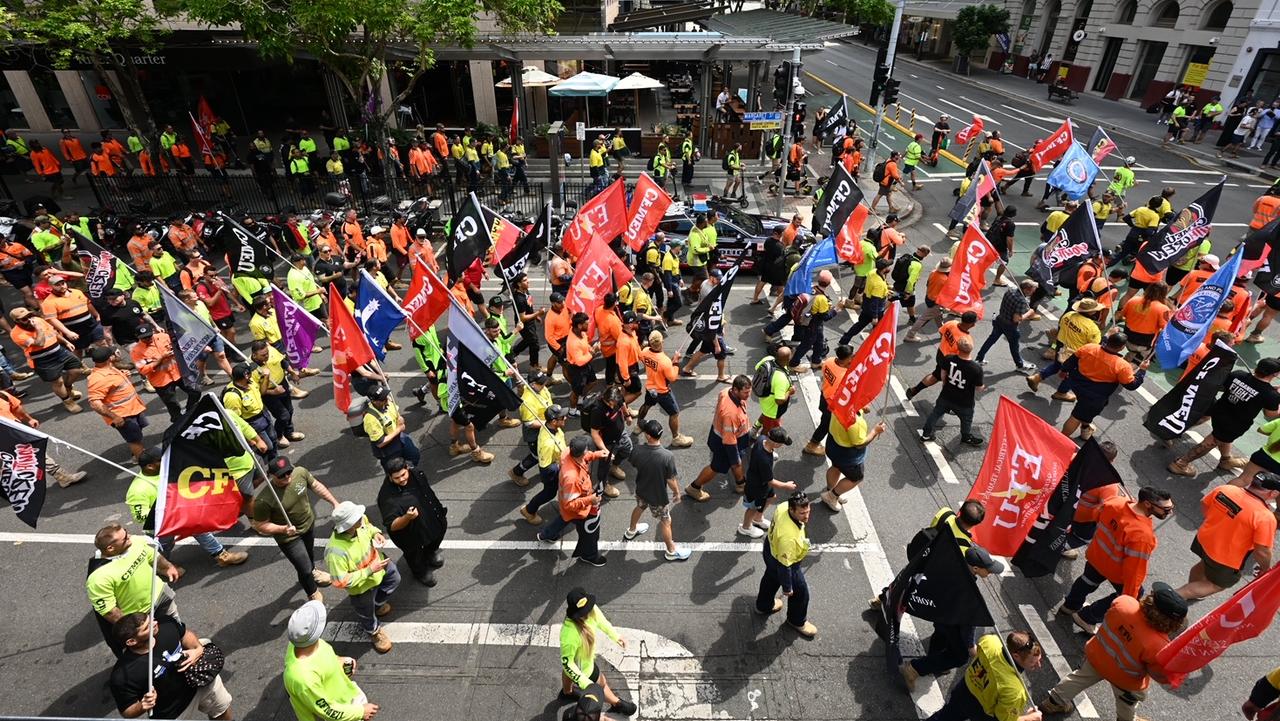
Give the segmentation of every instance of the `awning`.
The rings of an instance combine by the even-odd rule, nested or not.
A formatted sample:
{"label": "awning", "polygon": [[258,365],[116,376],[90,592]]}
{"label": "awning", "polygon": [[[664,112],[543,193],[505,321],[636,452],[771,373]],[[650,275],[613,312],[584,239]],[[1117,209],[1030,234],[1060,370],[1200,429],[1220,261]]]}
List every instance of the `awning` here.
{"label": "awning", "polygon": [[690,2],[685,2],[644,9],[621,15],[609,26],[609,30],[617,32],[643,30],[671,25],[704,20],[718,13],[723,12],[726,8],[716,0],[694,0]]}
{"label": "awning", "polygon": [[[718,32],[685,32],[679,33],[635,32],[631,33],[593,33],[585,35],[556,35],[550,36],[526,34],[504,37],[477,38],[472,46],[441,45],[434,48],[435,59],[440,62],[459,60],[507,60],[511,61],[592,60],[651,61],[659,59],[689,61],[733,61],[789,59],[794,48],[809,52],[822,50],[824,46],[820,40],[802,39],[784,43],[765,36],[749,36],[731,35]],[[392,44],[387,50],[400,58],[417,59],[416,47],[406,44]],[[841,25],[852,33],[857,31]]]}
{"label": "awning", "polygon": [[[774,43],[783,45],[806,43],[812,44],[857,35],[860,29],[856,26],[763,9],[720,14],[698,22],[705,29],[731,36],[767,37]],[[916,11],[913,3],[912,12]]]}

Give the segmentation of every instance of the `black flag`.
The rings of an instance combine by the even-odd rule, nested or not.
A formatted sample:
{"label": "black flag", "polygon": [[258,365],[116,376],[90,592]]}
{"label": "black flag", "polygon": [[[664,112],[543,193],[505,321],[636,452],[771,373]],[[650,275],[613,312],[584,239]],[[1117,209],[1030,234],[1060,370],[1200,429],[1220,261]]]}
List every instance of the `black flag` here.
{"label": "black flag", "polygon": [[456,384],[449,384],[458,389],[460,400],[477,428],[482,429],[502,410],[515,411],[520,407],[520,399],[497,373],[465,346],[457,343],[451,333],[449,337],[450,355],[456,355],[456,363],[449,370],[456,373]]}
{"label": "black flag", "polygon": [[247,275],[265,279],[273,278],[274,270],[274,256],[266,244],[266,233],[253,231],[224,214],[218,214],[222,225],[217,232],[218,240],[226,254],[233,274]]}
{"label": "black flag", "polygon": [[[534,232],[522,233],[520,238],[510,250],[501,258],[497,260],[498,267],[504,281],[509,284],[521,273],[526,273],[536,253],[543,248]],[[535,225],[533,231],[539,230]],[[538,222],[542,222],[541,217]]]}
{"label": "black flag", "polygon": [[492,243],[489,223],[477,198],[471,193],[463,207],[451,220],[450,231],[447,236],[447,245],[446,254],[448,281],[451,286],[461,278],[463,272],[477,260],[484,258]]}
{"label": "black flag", "polygon": [[1028,274],[1039,283],[1052,289],[1056,283],[1055,273],[1065,266],[1102,254],[1102,247],[1090,203],[1081,203],[1077,208],[1039,251],[1033,253]]}
{"label": "black flag", "polygon": [[863,198],[863,194],[854,179],[842,164],[837,164],[826,184],[821,201],[814,209],[812,230],[820,239],[831,236],[841,228],[853,210]]}
{"label": "black flag", "polygon": [[695,341],[700,341],[705,333],[719,333],[723,326],[723,319],[725,307],[733,282],[740,266],[734,264],[725,273],[719,284],[702,298],[697,307],[692,311],[687,328],[690,335],[694,337]]}
{"label": "black flag", "polygon": [[1159,229],[1152,238],[1143,245],[1136,260],[1151,274],[1159,274],[1185,255],[1188,249],[1201,243],[1211,232],[1212,219],[1219,201],[1225,181],[1225,175],[1220,182],[1178,213],[1173,220]]}
{"label": "black flag", "polygon": [[938,624],[978,626],[991,626],[993,621],[973,575],[964,559],[957,541],[948,526],[942,524],[930,545],[909,562],[881,595],[881,611],[888,630],[886,659],[895,673],[902,659],[898,648],[901,617],[906,614]]}
{"label": "black flag", "polygon": [[837,128],[847,127],[849,120],[849,116],[846,98],[843,94],[832,106],[825,117],[814,129],[814,133],[815,137],[821,137],[829,133]]}
{"label": "black flag", "polygon": [[552,231],[552,202],[548,200],[533,226],[527,234],[534,239],[534,251],[529,263],[536,265],[540,263],[542,252],[549,251],[553,244]]}
{"label": "black flag", "polygon": [[1028,578],[1036,578],[1054,573],[1065,548],[1068,528],[1071,524],[1079,498],[1085,492],[1104,486],[1122,482],[1120,475],[1108,459],[1095,438],[1089,438],[1075,455],[1064,476],[1050,497],[1040,517],[1033,526],[1026,539],[1010,561]]}
{"label": "black flag", "polygon": [[217,336],[217,332],[165,287],[157,286],[160,290],[161,297],[165,313],[165,319],[182,378],[187,388],[200,388],[200,373],[197,364],[204,351]]}
{"label": "black flag", "polygon": [[1236,351],[1216,339],[1209,351],[1200,362],[1151,407],[1144,421],[1144,426],[1155,435],[1165,441],[1175,438],[1186,432],[1205,414],[1216,399],[1218,391],[1224,387],[1237,359]]}
{"label": "black flag", "polygon": [[113,287],[121,274],[128,274],[132,271],[110,252],[72,226],[63,226],[75,235],[76,253],[84,269],[87,296],[92,300],[99,300],[103,298],[106,291]]}
{"label": "black flag", "polygon": [[1280,232],[1280,218],[1270,222],[1259,229],[1250,231],[1244,242],[1244,261],[1255,261],[1266,256],[1266,267],[1255,274],[1254,282],[1256,286],[1268,295],[1280,292]]}
{"label": "black flag", "polygon": [[19,519],[33,528],[37,528],[37,521],[44,504],[46,495],[46,454],[48,439],[44,434],[34,433],[12,421],[0,417],[0,493],[9,504]]}

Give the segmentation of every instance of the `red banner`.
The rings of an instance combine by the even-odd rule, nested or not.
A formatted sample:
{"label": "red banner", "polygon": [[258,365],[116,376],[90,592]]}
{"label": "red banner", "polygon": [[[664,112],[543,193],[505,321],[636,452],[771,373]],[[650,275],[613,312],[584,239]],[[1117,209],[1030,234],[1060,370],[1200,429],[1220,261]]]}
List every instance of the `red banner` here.
{"label": "red banner", "polygon": [[967,144],[971,140],[980,136],[984,127],[983,119],[979,115],[974,115],[972,123],[957,133],[955,140],[958,145],[963,144]]}
{"label": "red banner", "polygon": [[625,187],[622,181],[618,180],[588,201],[579,210],[564,232],[562,238],[562,247],[567,254],[576,257],[584,252],[593,237],[598,237],[606,244],[625,231],[626,226],[627,210],[626,206]]}
{"label": "red banner", "polygon": [[509,142],[514,145],[517,141],[519,137],[518,125],[519,123],[519,99],[517,95],[513,100],[511,119],[509,131]]}
{"label": "red banner", "polygon": [[489,256],[490,265],[494,266],[511,251],[520,240],[522,233],[520,227],[490,209],[484,208],[485,215],[492,217],[490,231],[490,235],[494,244],[494,252]]}
{"label": "red banner", "polygon": [[439,278],[420,258],[413,266],[413,274],[409,289],[402,301],[402,307],[409,316],[410,336],[415,339],[424,333],[450,306],[450,294],[448,289]]}
{"label": "red banner", "polygon": [[209,126],[203,126],[194,116],[189,113],[192,131],[192,135],[197,147],[197,151],[203,160],[211,159],[213,155],[213,150],[212,145],[207,133]]}
{"label": "red banner", "polygon": [[626,227],[623,233],[623,241],[634,251],[639,251],[653,234],[664,217],[666,212],[672,201],[669,195],[645,173],[641,173],[634,190],[631,204],[628,210]]}
{"label": "red banner", "polygon": [[1017,552],[1063,476],[1077,449],[1074,443],[1037,415],[1002,395],[999,400],[992,436],[976,481],[966,500],[980,500],[987,510],[984,521],[973,532],[974,540],[991,553],[1011,557]]}
{"label": "red banner", "polygon": [[335,286],[329,284],[329,327],[331,342],[334,396],[336,406],[345,413],[350,409],[351,387],[349,376],[357,367],[373,360],[374,355],[369,344]]}
{"label": "red banner", "polygon": [[566,302],[566,306],[571,314],[579,312],[586,313],[591,320],[588,335],[594,334],[594,312],[601,304],[606,294],[630,281],[634,275],[633,271],[621,260],[605,242],[597,238],[591,242],[579,259]]}
{"label": "red banner", "polygon": [[869,405],[883,390],[888,382],[896,352],[896,333],[899,303],[890,303],[887,311],[855,354],[850,365],[839,382],[832,387],[831,396],[826,399],[833,414],[846,426],[852,425],[858,412]]}
{"label": "red banner", "polygon": [[972,310],[982,319],[985,309],[981,294],[985,286],[987,269],[998,259],[998,253],[975,223],[971,223],[967,228],[956,254],[953,269],[938,296],[937,303],[957,314]]}
{"label": "red banner", "polygon": [[868,216],[868,208],[860,202],[855,207],[838,232],[835,239],[835,245],[838,257],[842,261],[857,265],[863,263],[865,259],[862,247],[863,231],[865,221]]}
{"label": "red banner", "polygon": [[1038,172],[1045,166],[1062,156],[1071,146],[1073,142],[1073,134],[1069,118],[1053,134],[1037,143],[1032,149],[1030,155],[1030,160],[1033,171]]}
{"label": "red banner", "polygon": [[1189,627],[1165,646],[1156,656],[1173,689],[1177,688],[1188,674],[1205,666],[1235,644],[1258,636],[1267,629],[1280,609],[1280,567],[1274,567],[1239,590],[1231,598]]}

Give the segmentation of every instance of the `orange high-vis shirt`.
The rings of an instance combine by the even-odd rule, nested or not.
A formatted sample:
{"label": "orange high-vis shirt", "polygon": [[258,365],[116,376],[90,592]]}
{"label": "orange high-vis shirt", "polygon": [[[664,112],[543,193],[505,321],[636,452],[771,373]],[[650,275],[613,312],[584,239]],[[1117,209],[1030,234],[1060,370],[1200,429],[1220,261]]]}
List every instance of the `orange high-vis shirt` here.
{"label": "orange high-vis shirt", "polygon": [[112,138],[102,141],[102,148],[111,158],[117,162],[121,162],[126,154],[126,149],[122,143],[114,138]]}
{"label": "orange high-vis shirt", "polygon": [[607,358],[615,356],[618,339],[622,332],[621,321],[616,311],[602,307],[595,310],[594,319],[600,342],[600,347],[602,355]]}
{"label": "orange high-vis shirt", "polygon": [[408,253],[415,264],[420,258],[433,272],[439,273],[439,269],[434,249],[429,242],[419,243],[415,242],[409,246]]}
{"label": "orange high-vis shirt", "polygon": [[670,393],[670,382],[678,379],[678,371],[668,356],[664,353],[646,349],[640,352],[640,358],[645,368],[645,382],[646,388],[660,394]]}
{"label": "orange high-vis shirt", "polygon": [[1155,630],[1146,621],[1138,600],[1132,596],[1120,595],[1113,602],[1095,636],[1086,643],[1086,658],[1104,679],[1119,688],[1128,691],[1143,691],[1150,685],[1147,667],[1159,667],[1156,655],[1169,641],[1168,635]]}
{"label": "orange high-vis shirt", "polygon": [[170,151],[175,158],[190,158],[192,154],[188,146],[182,142],[176,142],[171,146]]}
{"label": "orange high-vis shirt", "polygon": [[140,374],[144,376],[156,388],[166,387],[180,379],[180,370],[173,354],[172,341],[166,333],[156,332],[148,342],[142,341],[135,343],[131,351],[131,357]]}
{"label": "orange high-vis shirt", "polygon": [[90,168],[91,172],[94,176],[113,176],[117,173],[111,157],[105,152],[95,153],[91,156]]}
{"label": "orange high-vis shirt", "polygon": [[1245,489],[1232,485],[1224,485],[1216,488],[1204,497],[1201,503],[1204,518],[1196,535],[1201,547],[1209,558],[1228,568],[1242,569],[1248,556],[1256,546],[1270,547],[1274,541],[1277,525],[1276,518],[1265,502]]}
{"label": "orange high-vis shirt", "polygon": [[841,156],[841,161],[847,172],[854,175],[862,160],[862,152],[857,150],[847,151]]}
{"label": "orange high-vis shirt", "polygon": [[731,390],[727,389],[720,392],[713,418],[712,432],[720,437],[723,443],[727,445],[735,445],[738,438],[748,433],[750,429],[750,422],[745,409],[734,399],[730,397]]}
{"label": "orange high-vis shirt", "polygon": [[847,367],[841,367],[835,357],[825,359],[821,365],[821,391],[823,398],[829,398],[832,392],[847,371]]}
{"label": "orange high-vis shirt", "polygon": [[[122,418],[129,418],[143,414],[146,410],[128,376],[114,366],[94,367],[87,379],[87,397],[92,402],[98,402],[105,405],[107,409]],[[104,421],[111,425],[110,421],[103,415]]]}
{"label": "orange high-vis shirt", "polygon": [[972,340],[971,334],[960,328],[960,321],[957,319],[948,322],[941,326],[940,331],[940,354],[943,356],[959,354],[959,341],[963,338],[968,338]]}
{"label": "orange high-vis shirt", "polygon": [[432,140],[435,152],[441,161],[449,156],[448,140],[443,133],[437,132],[432,134]]}
{"label": "orange high-vis shirt", "polygon": [[0,249],[0,270],[14,270],[23,266],[28,258],[33,257],[30,249],[18,242],[9,242]]}
{"label": "orange high-vis shirt", "polygon": [[1147,574],[1149,561],[1157,545],[1151,518],[1136,512],[1134,502],[1127,498],[1115,497],[1103,503],[1097,514],[1097,526],[1095,534],[1086,552],[1086,559],[1104,578],[1122,587],[1122,593],[1137,597]]}
{"label": "orange high-vis shirt", "polygon": [[566,305],[559,313],[549,309],[544,319],[544,337],[549,347],[556,352],[561,351],[564,340],[571,332],[571,314]]}
{"label": "orange high-vis shirt", "polygon": [[390,236],[392,248],[401,256],[408,254],[408,249],[412,240],[407,226],[402,226],[393,224],[390,228]]}
{"label": "orange high-vis shirt", "polygon": [[580,336],[576,333],[570,333],[567,337],[565,342],[566,354],[566,359],[569,364],[575,366],[580,367],[588,365],[591,361],[593,355],[591,349],[590,339],[584,335]]}
{"label": "orange high-vis shirt", "polygon": [[68,162],[72,162],[85,160],[88,156],[80,140],[74,137],[72,138],[64,138],[59,141],[59,148],[63,159]]}
{"label": "orange high-vis shirt", "polygon": [[189,290],[194,289],[195,285],[204,275],[205,269],[211,265],[210,262],[202,258],[198,259],[194,258],[189,260],[180,272],[180,281],[183,288]]}
{"label": "orange high-vis shirt", "polygon": [[1261,229],[1273,220],[1280,216],[1280,197],[1268,194],[1257,198],[1253,205],[1253,216],[1249,225],[1250,230]]}
{"label": "orange high-vis shirt", "polygon": [[30,151],[29,158],[36,173],[41,176],[50,176],[59,174],[61,171],[61,164],[54,155],[48,148],[42,148],[37,151]]}
{"label": "orange high-vis shirt", "polygon": [[15,323],[10,332],[11,339],[18,347],[22,348],[28,359],[29,365],[34,368],[34,357],[59,345],[61,338],[53,326],[42,318],[31,317],[35,330],[29,330]]}
{"label": "orange high-vis shirt", "polygon": [[427,174],[428,170],[427,164],[423,157],[424,151],[418,147],[414,146],[408,152],[408,157],[409,167],[415,176],[419,176]]}
{"label": "orange high-vis shirt", "polygon": [[342,232],[347,243],[354,246],[359,252],[364,252],[366,243],[362,228],[358,222],[344,222],[342,226]]}
{"label": "orange high-vis shirt", "polygon": [[194,229],[184,223],[176,225],[169,225],[168,237],[179,250],[189,251],[195,248],[197,244],[197,236]]}
{"label": "orange high-vis shirt", "polygon": [[151,240],[149,235],[133,235],[127,243],[127,249],[133,261],[135,268],[139,270],[151,270],[150,265],[151,253],[149,246]]}
{"label": "orange high-vis shirt", "polygon": [[1144,306],[1144,299],[1140,296],[1136,296],[1127,301],[1120,314],[1119,320],[1123,322],[1129,331],[1142,334],[1151,335],[1158,334],[1168,322],[1172,314],[1172,310],[1164,303],[1153,302]]}
{"label": "orange high-vis shirt", "polygon": [[945,286],[949,275],[949,272],[934,269],[927,278],[926,285],[926,298],[936,302],[938,295]]}
{"label": "orange high-vis shirt", "polygon": [[1128,384],[1134,381],[1135,375],[1131,366],[1123,357],[1106,351],[1101,345],[1094,343],[1083,346],[1076,351],[1075,355],[1081,375],[1090,380],[1102,383],[1111,383]]}
{"label": "orange high-vis shirt", "polygon": [[460,281],[451,288],[451,293],[461,306],[469,315],[474,316],[475,312],[473,303],[470,298],[462,281]]}
{"label": "orange high-vis shirt", "polygon": [[141,170],[144,175],[149,176],[156,176],[156,169],[149,151],[145,149],[140,151],[138,157]]}
{"label": "orange high-vis shirt", "polygon": [[16,396],[4,391],[0,391],[0,416],[19,423],[23,423],[21,417],[23,414],[23,406],[20,400]]}
{"label": "orange high-vis shirt", "polygon": [[640,350],[639,343],[634,334],[623,333],[618,339],[616,349],[616,359],[622,381],[630,381],[631,375],[631,369],[640,364]]}
{"label": "orange high-vis shirt", "polygon": [[82,291],[70,287],[65,295],[60,296],[55,293],[51,293],[42,300],[40,304],[43,315],[47,318],[54,318],[64,323],[74,323],[90,316],[90,308],[88,299]]}
{"label": "orange high-vis shirt", "polygon": [[780,240],[784,247],[790,248],[794,243],[798,233],[798,227],[790,223],[789,222],[784,228],[781,234]]}
{"label": "orange high-vis shirt", "polygon": [[380,262],[385,263],[388,258],[386,243],[377,237],[371,237],[366,240],[365,251],[367,257],[376,259]]}
{"label": "orange high-vis shirt", "polygon": [[1123,485],[1119,483],[1114,483],[1092,489],[1081,494],[1072,521],[1076,523],[1091,523],[1097,521],[1100,508],[1107,500],[1118,497],[1130,498]]}
{"label": "orange high-vis shirt", "polygon": [[1131,279],[1150,284],[1163,280],[1165,273],[1164,269],[1157,273],[1151,273],[1144,268],[1141,263],[1135,263],[1130,274]]}

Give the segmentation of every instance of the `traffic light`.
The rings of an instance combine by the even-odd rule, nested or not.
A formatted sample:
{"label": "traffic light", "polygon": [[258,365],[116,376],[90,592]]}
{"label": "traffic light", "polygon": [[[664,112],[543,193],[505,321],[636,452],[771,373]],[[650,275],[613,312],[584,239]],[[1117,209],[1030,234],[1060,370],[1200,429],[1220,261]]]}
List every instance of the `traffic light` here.
{"label": "traffic light", "polygon": [[889,77],[890,69],[888,65],[882,64],[878,64],[874,72],[869,104],[873,106],[877,105],[879,101],[881,93],[885,88],[885,84]]}
{"label": "traffic light", "polygon": [[773,86],[773,95],[776,102],[779,106],[784,105],[786,101],[791,74],[791,63],[788,61],[784,61],[777,66],[774,71]]}
{"label": "traffic light", "polygon": [[898,101],[900,80],[889,78],[885,80],[883,88],[883,101],[886,106],[894,104]]}

